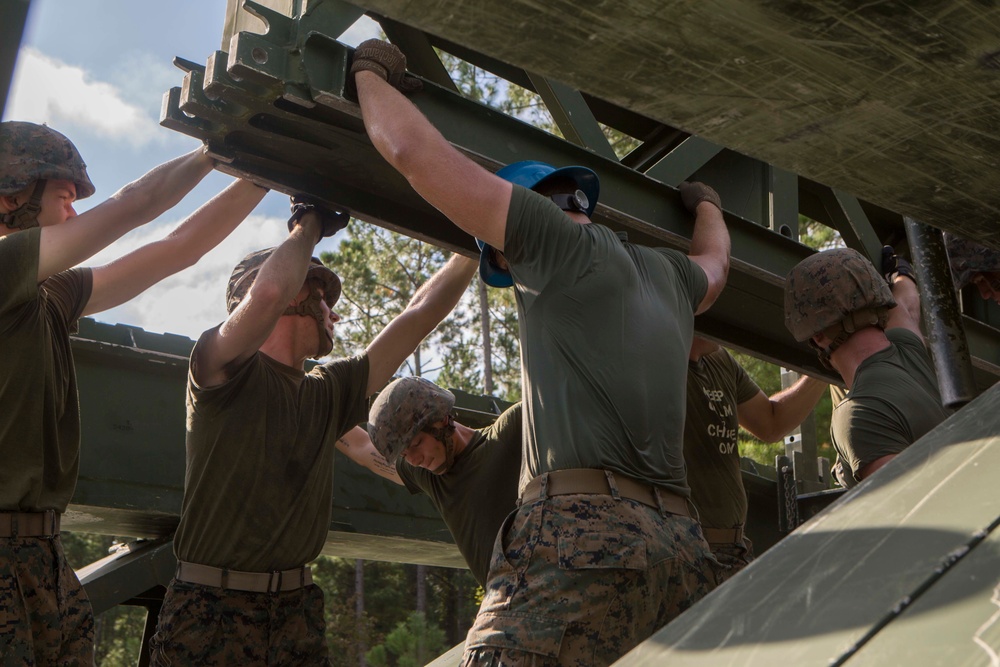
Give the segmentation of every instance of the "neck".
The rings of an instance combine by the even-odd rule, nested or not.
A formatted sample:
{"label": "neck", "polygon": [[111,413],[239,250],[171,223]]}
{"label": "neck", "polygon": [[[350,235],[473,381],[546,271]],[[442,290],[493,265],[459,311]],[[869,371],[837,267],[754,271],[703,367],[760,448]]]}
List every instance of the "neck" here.
{"label": "neck", "polygon": [[305,360],[309,358],[310,352],[304,350],[293,327],[287,322],[288,316],[283,316],[279,320],[274,329],[258,350],[281,363],[294,368],[304,369]]}
{"label": "neck", "polygon": [[456,458],[466,449],[476,432],[475,430],[459,423],[455,421],[455,429],[452,435],[454,446],[454,454]]}
{"label": "neck", "polygon": [[868,327],[855,333],[836,350],[831,355],[831,363],[841,376],[849,390],[853,385],[857,370],[861,363],[873,355],[887,348],[890,344],[883,330],[876,327]]}

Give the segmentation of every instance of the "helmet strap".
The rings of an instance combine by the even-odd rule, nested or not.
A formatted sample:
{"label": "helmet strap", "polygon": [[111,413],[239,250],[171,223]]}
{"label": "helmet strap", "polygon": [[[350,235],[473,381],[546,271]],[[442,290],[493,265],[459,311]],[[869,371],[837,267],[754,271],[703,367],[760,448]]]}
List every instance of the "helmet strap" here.
{"label": "helmet strap", "polygon": [[325,315],[320,304],[323,300],[316,284],[310,280],[308,296],[296,305],[287,307],[283,315],[294,315],[314,318],[319,334],[319,340],[318,347],[312,358],[319,359],[330,353],[333,345],[333,340],[325,326]]}
{"label": "helmet strap", "polygon": [[828,370],[835,370],[831,363],[831,355],[856,332],[869,327],[875,327],[884,330],[888,319],[888,308],[884,307],[862,309],[848,314],[838,323],[826,328],[822,332],[831,342],[825,347],[818,345],[810,338],[809,342],[812,347],[817,350],[820,362]]}
{"label": "helmet strap", "polygon": [[441,475],[451,468],[455,460],[455,443],[454,439],[455,425],[453,416],[450,413],[445,416],[443,426],[435,428],[427,428],[423,430],[444,444],[446,456],[445,462],[431,473]]}
{"label": "helmet strap", "polygon": [[37,179],[31,194],[27,202],[11,212],[0,215],[0,221],[9,228],[13,229],[24,230],[39,226],[37,219],[41,208],[40,203],[47,179]]}

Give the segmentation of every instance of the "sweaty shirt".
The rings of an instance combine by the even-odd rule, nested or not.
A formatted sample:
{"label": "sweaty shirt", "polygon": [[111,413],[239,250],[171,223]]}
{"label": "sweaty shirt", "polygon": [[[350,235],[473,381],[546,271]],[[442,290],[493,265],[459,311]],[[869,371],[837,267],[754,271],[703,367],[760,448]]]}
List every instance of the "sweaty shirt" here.
{"label": "sweaty shirt", "polygon": [[369,367],[367,355],[332,361],[308,372],[285,365],[258,352],[225,384],[207,389],[199,387],[189,372],[187,400],[186,474],[181,519],[174,541],[175,555],[181,560],[240,571],[261,572],[292,569],[311,561],[320,553],[329,529],[332,507],[334,444],[342,434],[364,419],[367,411],[366,391]]}
{"label": "sweaty shirt", "polygon": [[514,185],[508,213],[504,251],[514,279],[518,309],[525,402],[524,463],[520,485],[547,471],[571,468],[605,468],[688,495],[682,446],[687,360],[693,332],[693,314],[708,289],[704,271],[680,251],[631,244],[600,224],[577,224],[546,197]]}
{"label": "sweaty shirt", "polygon": [[39,285],[37,281],[41,228],[34,228],[0,237],[0,405],[0,511],[65,511],[76,487],[80,454],[80,418],[76,376],[69,337],[91,296],[92,272],[88,269],[74,269],[52,276]]}
{"label": "sweaty shirt", "polygon": [[447,472],[438,476],[425,469],[412,466],[401,457],[396,464],[398,474],[411,493],[426,493],[441,514],[470,570],[481,585],[485,586],[495,539],[504,520],[515,508],[517,497],[517,484],[521,463],[522,409],[520,402],[505,410],[490,427],[478,430]]}
{"label": "sweaty shirt", "polygon": [[684,438],[684,451],[692,500],[698,509],[702,525],[708,528],[732,528],[745,523],[748,503],[742,479],[738,446],[739,423],[736,406],[751,399],[761,391],[742,367],[723,347],[702,356],[697,362],[689,362],[687,386],[687,408]]}
{"label": "sweaty shirt", "polygon": [[891,345],[864,360],[857,369],[853,385],[843,401],[834,405],[831,421],[831,438],[840,457],[850,472],[845,481],[851,486],[858,481],[857,472],[882,456],[899,453],[949,416],[950,412],[943,407],[931,359],[918,335],[904,328],[892,328],[885,333]]}

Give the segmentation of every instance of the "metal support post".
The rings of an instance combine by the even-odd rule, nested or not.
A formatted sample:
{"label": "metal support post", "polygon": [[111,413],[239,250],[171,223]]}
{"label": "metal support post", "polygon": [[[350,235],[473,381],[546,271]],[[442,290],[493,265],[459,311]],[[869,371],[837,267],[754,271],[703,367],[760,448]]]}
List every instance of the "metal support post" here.
{"label": "metal support post", "polygon": [[956,294],[954,290],[941,231],[906,217],[904,223],[921,292],[923,321],[936,371],[943,404],[951,409],[965,405],[977,395],[968,343],[966,337]]}

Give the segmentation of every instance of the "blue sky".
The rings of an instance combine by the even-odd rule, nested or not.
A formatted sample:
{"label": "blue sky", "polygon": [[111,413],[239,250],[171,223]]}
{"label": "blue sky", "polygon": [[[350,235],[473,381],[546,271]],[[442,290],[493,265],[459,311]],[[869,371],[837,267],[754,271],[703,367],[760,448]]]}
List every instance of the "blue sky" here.
{"label": "blue sky", "polygon": [[[176,55],[202,64],[221,45],[227,0],[172,0],[163,3],[144,0],[33,0],[3,119],[45,123],[67,135],[81,151],[98,194],[79,203],[77,211],[85,211],[158,164],[198,147],[199,141],[158,126],[163,93],[182,82],[183,73],[171,64]],[[97,316],[98,320],[136,325],[150,331],[176,333],[194,338],[224,318],[224,284],[233,265],[249,251],[279,243],[286,233],[287,196],[271,192],[236,232],[196,266],[157,285],[133,301]],[[214,172],[176,207],[85,263],[98,266],[144,243],[163,236],[200,205],[233,180],[228,176]],[[364,18],[340,39],[351,46],[377,33],[377,25]],[[316,252],[333,248],[337,241],[323,240]]]}

